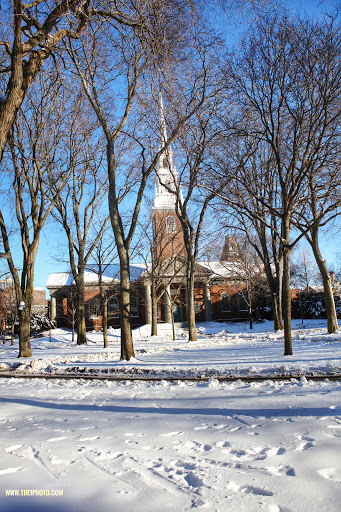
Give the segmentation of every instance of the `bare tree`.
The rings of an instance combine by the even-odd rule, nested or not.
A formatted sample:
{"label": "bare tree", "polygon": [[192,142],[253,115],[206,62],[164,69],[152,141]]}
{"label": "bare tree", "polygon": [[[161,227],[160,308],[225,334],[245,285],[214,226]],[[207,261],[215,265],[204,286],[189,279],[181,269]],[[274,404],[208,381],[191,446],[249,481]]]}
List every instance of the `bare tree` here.
{"label": "bare tree", "polygon": [[30,320],[34,279],[34,268],[41,232],[58,196],[68,180],[70,170],[65,160],[65,140],[68,130],[68,123],[72,122],[73,106],[70,102],[66,89],[62,89],[54,74],[49,78],[41,76],[40,82],[27,97],[25,104],[19,114],[9,141],[9,157],[6,161],[10,181],[13,175],[13,185],[6,193],[14,192],[13,200],[17,226],[20,231],[20,239],[22,251],[22,266],[21,277],[15,265],[11,249],[15,243],[15,239],[11,236],[10,225],[11,211],[2,207],[0,211],[0,225],[4,249],[9,255],[8,264],[14,281],[19,319],[19,357],[31,357],[30,334]]}
{"label": "bare tree", "polygon": [[[160,183],[171,193],[175,195],[175,208],[176,214],[181,224],[185,250],[186,262],[186,295],[187,317],[189,329],[189,341],[197,340],[195,321],[194,296],[194,284],[196,268],[196,262],[199,251],[199,245],[204,219],[209,203],[215,196],[217,192],[208,191],[204,192],[205,183],[211,185],[211,174],[213,162],[213,154],[220,128],[216,114],[221,102],[219,85],[219,78],[216,74],[214,85],[202,108],[197,110],[193,116],[186,130],[178,140],[178,149],[181,166],[178,175],[172,172],[173,183],[168,184],[163,182],[159,176]],[[205,63],[207,75],[211,74],[208,69],[211,63]],[[203,51],[202,56],[204,63],[207,56]],[[220,185],[221,189],[225,186],[223,180]]]}
{"label": "bare tree", "polygon": [[0,72],[2,76],[1,80],[3,89],[0,105],[0,161],[1,161],[8,138],[13,127],[19,110],[32,84],[43,68],[44,62],[53,54],[58,43],[66,37],[73,37],[77,38],[85,26],[93,18],[93,2],[84,3],[79,0],[62,0],[55,2],[52,7],[46,0],[37,0],[26,4],[19,0],[13,0],[2,8],[2,15],[8,19],[8,25],[3,26],[0,44],[2,50]]}
{"label": "bare tree", "polygon": [[291,279],[294,285],[295,286],[301,289],[306,289],[308,292],[310,287],[320,283],[321,278],[318,267],[311,254],[307,249],[303,247],[293,254],[291,265]]}
{"label": "bare tree", "polygon": [[233,271],[241,285],[239,285],[239,297],[241,297],[245,303],[248,309],[248,314],[250,329],[253,329],[253,308],[257,299],[265,290],[265,277],[264,268],[262,261],[257,252],[246,236],[242,237],[240,236],[237,241],[239,252],[239,258],[235,259],[233,263]]}
{"label": "bare tree", "polygon": [[[186,9],[186,4],[165,3],[159,11],[153,11],[149,19],[150,32],[147,37],[141,37],[141,33],[133,27],[126,27],[118,33],[114,24],[110,25],[100,45],[94,43],[94,37],[84,42],[83,48],[74,44],[69,47],[69,52],[84,89],[101,125],[107,143],[107,161],[109,181],[109,204],[110,216],[120,262],[120,311],[121,333],[121,358],[129,360],[134,354],[131,330],[130,297],[130,247],[135,231],[146,184],[160,157],[179,134],[188,120],[202,105],[207,94],[207,73],[206,64],[202,59],[199,65],[195,58],[199,53],[189,42],[188,32],[184,31],[185,21],[192,27],[190,20],[191,10]],[[158,109],[159,102],[158,91],[155,95],[153,84],[161,73],[163,88],[171,84],[170,97],[175,90],[179,99],[177,113],[168,141],[160,141],[160,129],[155,130]],[[122,147],[130,142],[130,156],[135,155],[135,164],[127,179],[122,162]],[[124,224],[119,206],[123,197],[129,193],[132,201],[130,223]],[[177,57],[176,53],[180,48],[184,50],[183,59],[175,65]],[[114,55],[111,48],[115,48],[115,57],[108,62],[104,54]],[[169,65],[171,57],[176,57],[173,65]],[[109,105],[113,104],[117,107],[114,112]],[[153,98],[154,93],[154,101],[148,102],[145,98]],[[119,87],[119,98],[114,95]],[[101,67],[98,66],[100,52]],[[157,75],[153,72],[158,65]],[[171,25],[173,34],[168,31]],[[184,42],[191,47],[186,49]],[[184,79],[186,68],[188,76]],[[152,127],[146,132],[148,124]],[[152,140],[154,147],[150,152]],[[146,120],[152,114],[153,119]],[[177,80],[181,73],[181,80]]]}
{"label": "bare tree", "polygon": [[[225,168],[238,170],[232,178],[231,183],[224,192],[223,202],[219,199],[214,209],[220,214],[222,226],[228,220],[230,226],[245,234],[250,245],[254,248],[263,264],[266,277],[271,297],[275,331],[283,329],[282,312],[282,293],[283,255],[280,240],[278,236],[280,221],[274,213],[280,203],[274,179],[275,173],[271,170],[272,164],[265,146],[258,143],[257,152],[251,153],[248,147],[241,149],[239,143],[228,141],[218,154],[219,156],[215,170],[219,184]],[[244,160],[248,162],[244,167]],[[259,168],[263,172],[258,172]]]}
{"label": "bare tree", "polygon": [[72,343],[74,343],[75,339],[75,328],[77,317],[77,291],[76,286],[72,286],[68,294],[67,300],[66,309],[65,313],[68,320],[71,324],[72,336]]}
{"label": "bare tree", "polygon": [[[226,68],[226,79],[232,98],[236,98],[241,118],[235,120],[234,128],[238,127],[239,134],[244,138],[245,150],[240,168],[245,170],[237,178],[254,198],[281,221],[277,231],[283,258],[283,279],[282,302],[284,325],[285,355],[292,355],[291,327],[290,255],[293,247],[316,223],[312,218],[302,232],[292,238],[296,214],[311,196],[308,184],[311,169],[320,169],[330,148],[325,139],[336,142],[337,136],[334,128],[339,122],[339,112],[334,103],[334,94],[330,94],[330,73],[321,73],[321,57],[318,64],[313,65],[313,53],[322,56],[323,52],[330,54],[330,44],[336,32],[331,23],[325,21],[293,20],[288,17],[280,18],[270,16],[263,19],[257,24],[249,41],[243,44],[239,56],[232,59]],[[268,165],[264,168],[253,169],[251,165],[251,155],[257,152],[260,144],[268,147]],[[268,175],[267,181],[273,183],[272,192],[279,198],[276,205],[261,194],[255,183],[262,179],[264,173]],[[317,79],[323,76],[323,87],[316,87]],[[308,73],[306,67],[308,62],[312,65]],[[249,177],[252,169],[252,181]],[[261,216],[255,215],[261,221]]]}
{"label": "bare tree", "polygon": [[43,68],[44,62],[61,50],[61,44],[65,38],[78,39],[84,28],[93,23],[98,23],[101,31],[101,25],[105,19],[116,25],[117,29],[129,27],[143,35],[149,35],[153,21],[149,17],[154,11],[154,19],[159,13],[158,9],[163,3],[156,0],[127,2],[104,0],[100,1],[92,0],[84,2],[80,0],[58,0],[51,5],[47,0],[35,0],[29,3],[25,3],[20,0],[13,0],[1,7],[4,20],[7,15],[7,23],[2,25],[2,30],[0,36],[0,68],[2,92],[0,106],[0,162],[9,136],[13,127],[19,110],[31,86]]}
{"label": "bare tree", "polygon": [[102,165],[103,151],[102,142],[96,136],[96,125],[91,122],[91,118],[84,116],[84,112],[74,122],[70,131],[69,162],[70,160],[71,176],[62,194],[60,193],[55,202],[55,217],[62,226],[67,237],[69,260],[76,288],[77,310],[77,345],[86,344],[85,293],[85,287],[84,278],[86,266],[109,220],[109,216],[104,213],[104,219],[100,229],[96,232],[92,231],[94,220],[108,192],[108,179]]}
{"label": "bare tree", "polygon": [[107,270],[109,270],[110,266],[117,257],[117,253],[115,249],[115,243],[108,229],[102,230],[103,220],[98,219],[95,228],[95,232],[100,232],[100,236],[92,253],[92,260],[94,261],[94,265],[89,265],[89,268],[98,275],[98,281],[100,293],[102,318],[104,348],[108,348],[108,303],[109,299],[117,295],[117,290],[114,289],[115,281],[119,276],[119,269],[113,275],[110,271],[110,280],[103,279],[105,276]]}
{"label": "bare tree", "polygon": [[[14,343],[14,337],[15,323],[18,317],[17,312],[17,304],[16,300],[15,291],[12,279],[8,279],[8,286],[4,289],[0,289],[0,329],[3,335],[3,344],[5,344],[8,333],[10,331],[11,339],[11,345],[15,344]],[[9,276],[8,272],[3,275]]]}

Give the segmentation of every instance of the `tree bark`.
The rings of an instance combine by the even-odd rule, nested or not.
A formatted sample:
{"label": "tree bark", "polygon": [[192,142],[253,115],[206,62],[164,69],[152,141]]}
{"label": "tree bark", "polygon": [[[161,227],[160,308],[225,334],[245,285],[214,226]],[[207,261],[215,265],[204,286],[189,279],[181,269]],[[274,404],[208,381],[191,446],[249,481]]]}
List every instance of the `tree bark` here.
{"label": "tree bark", "polygon": [[121,338],[121,360],[128,360],[135,356],[132,337],[131,326],[130,291],[129,247],[126,243],[124,235],[124,229],[118,208],[118,201],[116,197],[116,174],[114,145],[113,141],[108,141],[107,146],[107,159],[109,182],[109,207],[111,224],[114,233],[117,250],[120,263],[120,316]]}
{"label": "tree bark", "polygon": [[130,294],[130,283],[129,262],[129,258],[120,258],[120,270],[121,274],[120,289],[120,312],[121,334],[121,360],[129,360],[133,357],[135,357],[133,346],[131,326]]}
{"label": "tree bark", "polygon": [[84,266],[78,266],[78,273],[75,280],[77,287],[77,345],[83,345],[87,343],[86,334],[85,306],[84,300],[85,300],[84,272]]}
{"label": "tree bark", "polygon": [[[284,355],[292,355],[291,328],[291,298],[290,275],[290,260],[291,250],[287,243],[283,243],[283,276],[282,299],[283,314],[284,326]],[[288,241],[289,236],[284,239]]]}
{"label": "tree bark", "polygon": [[187,291],[187,314],[188,318],[187,318],[189,330],[189,341],[197,341],[197,334],[195,321],[194,298],[194,262],[189,259],[187,263],[187,276],[186,285]]}
{"label": "tree bark", "polygon": [[108,340],[108,315],[107,306],[108,302],[105,296],[102,296],[102,316],[103,336],[104,348],[108,348],[109,347]]}
{"label": "tree bark", "polygon": [[272,306],[274,325],[274,331],[283,330],[283,324],[281,303],[282,263],[281,261],[276,261],[276,276],[274,277],[270,261],[268,254],[267,242],[265,230],[265,226],[261,226],[261,229],[258,235],[261,239],[262,252],[258,251],[264,265],[265,274],[271,295]]}
{"label": "tree bark", "polygon": [[30,307],[25,305],[23,309],[18,311],[19,323],[19,353],[18,357],[32,357],[31,347],[30,342]]}
{"label": "tree bark", "polygon": [[277,293],[275,292],[271,292],[272,296],[272,304],[274,324],[274,331],[283,330],[283,325],[282,312],[279,305],[279,297]]}
{"label": "tree bark", "polygon": [[[36,237],[28,249],[26,257],[24,261],[24,268],[22,272],[21,293],[21,301],[25,303],[23,310],[19,311],[19,353],[18,357],[32,357],[30,341],[31,311],[33,295],[34,281],[34,268],[39,242],[39,236]],[[18,297],[16,302],[19,302]],[[19,303],[18,308],[19,310]]]}
{"label": "tree bark", "polygon": [[311,229],[311,238],[309,241],[311,245],[316,262],[320,271],[323,283],[326,306],[327,320],[328,333],[330,334],[335,332],[339,330],[338,326],[338,322],[332,286],[331,282],[331,278],[328,270],[326,262],[322,256],[319,248],[318,239],[318,229]]}
{"label": "tree bark", "polygon": [[151,335],[152,336],[157,336],[157,316],[158,318],[157,309],[157,300],[155,282],[154,278],[152,276],[151,288],[151,292],[152,312]]}

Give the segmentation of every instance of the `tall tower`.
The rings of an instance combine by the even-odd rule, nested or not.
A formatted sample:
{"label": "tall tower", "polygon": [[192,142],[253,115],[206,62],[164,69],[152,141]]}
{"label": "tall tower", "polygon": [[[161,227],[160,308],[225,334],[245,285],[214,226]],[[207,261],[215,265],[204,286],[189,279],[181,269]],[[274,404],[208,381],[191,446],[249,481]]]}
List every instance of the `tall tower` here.
{"label": "tall tower", "polygon": [[[178,186],[178,173],[173,162],[173,154],[172,149],[170,146],[161,155],[157,167],[154,180],[155,186],[155,194],[150,215],[153,223],[153,233],[155,256],[160,259],[164,259],[169,258],[175,255],[184,255],[184,243],[182,227],[175,210],[176,200],[176,190]],[[161,139],[160,146],[162,149],[168,140],[161,92],[160,95],[160,125]],[[182,200],[181,190],[179,191]]]}

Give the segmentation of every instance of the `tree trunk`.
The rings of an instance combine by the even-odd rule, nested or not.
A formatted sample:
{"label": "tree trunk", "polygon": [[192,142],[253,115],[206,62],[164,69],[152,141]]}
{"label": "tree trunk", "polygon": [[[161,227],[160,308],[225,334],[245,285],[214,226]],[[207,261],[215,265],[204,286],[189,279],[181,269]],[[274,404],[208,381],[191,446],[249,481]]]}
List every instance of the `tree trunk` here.
{"label": "tree trunk", "polygon": [[253,325],[252,312],[252,308],[250,303],[249,310],[249,324],[250,330],[253,329]]}
{"label": "tree trunk", "polygon": [[77,345],[83,345],[87,343],[86,334],[85,304],[84,301],[85,301],[84,272],[84,267],[78,267],[78,274],[76,280],[75,278],[77,289]]}
{"label": "tree trunk", "polygon": [[272,292],[272,307],[273,311],[274,327],[274,331],[283,330],[283,326],[282,313],[280,309],[279,302],[279,296],[275,293],[277,292]]}
{"label": "tree trunk", "polygon": [[19,321],[19,353],[18,357],[32,357],[31,347],[30,342],[30,305],[26,305],[23,309],[18,311]]}
{"label": "tree trunk", "polygon": [[72,321],[72,343],[74,343],[75,339],[75,318],[73,314]]}
{"label": "tree trunk", "polygon": [[[283,314],[284,326],[284,355],[292,355],[291,328],[291,298],[290,275],[290,257],[291,251],[288,245],[283,245],[283,276],[282,299]],[[289,236],[284,239],[289,240]]]}
{"label": "tree trunk", "polygon": [[120,315],[121,337],[121,360],[128,360],[135,356],[133,346],[131,327],[130,294],[130,280],[129,257],[129,245],[126,245],[124,234],[124,229],[118,207],[118,201],[116,195],[115,153],[113,139],[107,142],[107,159],[109,182],[109,192],[108,197],[110,217],[112,228],[114,233],[117,250],[120,262]]}
{"label": "tree trunk", "polygon": [[187,318],[189,330],[189,341],[197,341],[197,334],[195,322],[194,297],[194,262],[189,260],[188,259],[187,268],[187,280],[186,284],[187,294]]}
{"label": "tree trunk", "polygon": [[174,342],[176,338],[175,331],[175,325],[173,312],[171,313],[172,327],[173,340]]}
{"label": "tree trunk", "polygon": [[129,360],[135,356],[133,346],[131,326],[130,296],[130,283],[129,262],[129,258],[120,258],[120,272],[121,276],[120,287],[120,312],[121,334],[121,360]]}
{"label": "tree trunk", "polygon": [[[281,299],[280,301],[281,293],[281,288],[280,284],[282,280],[282,275],[278,275],[274,278],[269,260],[264,263],[265,274],[266,274],[267,281],[271,295],[272,306],[274,325],[274,331],[283,330],[283,325],[281,305]],[[277,274],[278,274],[278,267],[276,264]]]}
{"label": "tree trunk", "polygon": [[158,318],[157,309],[157,301],[155,285],[154,279],[152,278],[151,288],[151,292],[152,312],[151,335],[152,336],[157,336],[157,316]]}
{"label": "tree trunk", "polygon": [[19,353],[18,357],[32,357],[30,341],[30,326],[34,281],[34,267],[39,241],[39,236],[36,237],[30,248],[27,257],[24,263],[25,273],[23,269],[21,288],[21,299],[17,298],[18,310],[20,302],[24,302],[24,306],[23,309],[18,311],[19,321]]}
{"label": "tree trunk", "polygon": [[15,331],[14,333],[15,329],[15,323],[13,322],[11,326],[11,344],[13,347],[14,343],[14,337]]}
{"label": "tree trunk", "polygon": [[108,348],[109,347],[108,340],[108,325],[107,327],[108,319],[107,304],[107,300],[104,296],[102,299],[103,309],[102,314],[103,332],[103,336],[104,348]]}
{"label": "tree trunk", "polygon": [[330,334],[335,332],[339,330],[338,326],[338,322],[331,280],[330,274],[329,274],[326,262],[323,258],[321,253],[319,249],[318,238],[318,233],[317,229],[311,231],[311,240],[309,240],[312,248],[315,259],[322,277],[326,305],[327,321],[328,333]]}

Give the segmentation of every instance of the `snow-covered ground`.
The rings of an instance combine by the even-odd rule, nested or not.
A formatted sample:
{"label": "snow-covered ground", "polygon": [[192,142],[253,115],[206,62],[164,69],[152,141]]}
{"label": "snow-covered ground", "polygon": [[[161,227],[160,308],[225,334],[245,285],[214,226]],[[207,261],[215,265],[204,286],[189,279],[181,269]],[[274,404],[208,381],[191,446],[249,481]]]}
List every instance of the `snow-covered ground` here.
{"label": "snow-covered ground", "polygon": [[[341,383],[326,380],[315,382],[307,380],[303,375],[341,373],[341,334],[327,335],[324,321],[296,325],[293,335],[293,356],[283,356],[283,334],[271,332],[271,323],[256,324],[253,333],[243,324],[201,324],[198,342],[187,343],[185,331],[178,329],[176,342],[171,341],[170,326],[160,326],[158,338],[151,338],[147,327],[134,331],[135,360],[125,363],[119,362],[119,331],[112,330],[109,337],[110,349],[103,350],[100,333],[90,333],[88,346],[82,347],[72,346],[70,332],[54,330],[49,337],[32,340],[33,360],[17,360],[18,346],[0,345],[0,371],[16,368],[15,372],[56,374],[85,369],[87,373],[162,376],[207,376],[210,380],[203,382],[158,382],[70,380],[30,380],[19,378],[0,378],[0,510],[9,511],[118,511],[147,512],[201,510],[217,511],[320,512],[339,511],[341,496]],[[224,375],[270,375],[292,373],[302,376],[287,382],[218,382],[217,377]],[[8,496],[9,491],[19,496]]]}

